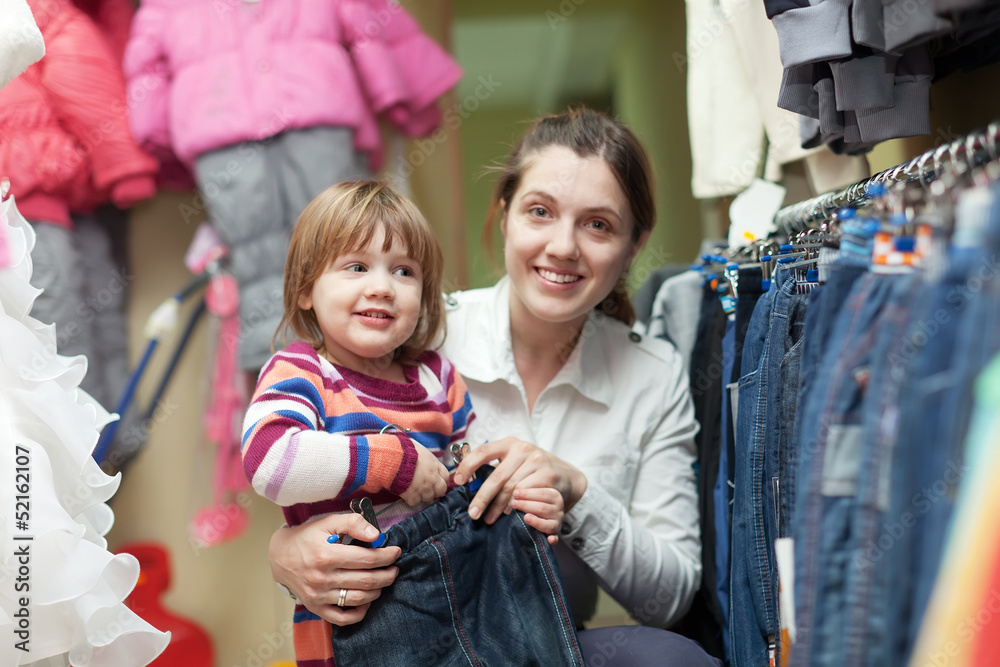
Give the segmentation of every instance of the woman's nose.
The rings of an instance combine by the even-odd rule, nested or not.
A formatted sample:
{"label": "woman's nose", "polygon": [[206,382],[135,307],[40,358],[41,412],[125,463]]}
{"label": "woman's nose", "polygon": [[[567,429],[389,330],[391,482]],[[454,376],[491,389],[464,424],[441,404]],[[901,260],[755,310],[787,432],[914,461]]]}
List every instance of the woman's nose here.
{"label": "woman's nose", "polygon": [[563,259],[577,259],[579,256],[579,247],[577,235],[577,228],[572,220],[561,220],[551,227],[552,234],[547,245],[547,252],[553,256]]}

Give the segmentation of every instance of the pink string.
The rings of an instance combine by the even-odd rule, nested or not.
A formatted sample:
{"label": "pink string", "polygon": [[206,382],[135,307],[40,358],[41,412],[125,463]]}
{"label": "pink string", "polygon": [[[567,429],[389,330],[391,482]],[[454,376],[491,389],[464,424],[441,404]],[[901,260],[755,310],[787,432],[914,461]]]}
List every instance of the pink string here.
{"label": "pink string", "polygon": [[215,354],[212,382],[212,398],[205,414],[206,437],[217,446],[214,476],[214,498],[216,504],[222,504],[229,492],[237,492],[247,488],[248,484],[243,471],[240,450],[242,419],[247,403],[243,394],[237,362],[239,335],[239,319],[237,313],[221,318]]}

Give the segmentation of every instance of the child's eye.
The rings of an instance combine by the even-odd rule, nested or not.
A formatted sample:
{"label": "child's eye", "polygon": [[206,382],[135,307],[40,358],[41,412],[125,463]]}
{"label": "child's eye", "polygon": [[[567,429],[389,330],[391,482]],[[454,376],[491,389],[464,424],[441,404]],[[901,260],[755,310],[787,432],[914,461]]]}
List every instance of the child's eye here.
{"label": "child's eye", "polygon": [[416,271],[409,267],[400,267],[395,270],[396,275],[404,277],[413,277],[416,275]]}
{"label": "child's eye", "polygon": [[360,273],[365,271],[365,267],[360,264],[352,264],[345,268],[348,272],[356,272]]}

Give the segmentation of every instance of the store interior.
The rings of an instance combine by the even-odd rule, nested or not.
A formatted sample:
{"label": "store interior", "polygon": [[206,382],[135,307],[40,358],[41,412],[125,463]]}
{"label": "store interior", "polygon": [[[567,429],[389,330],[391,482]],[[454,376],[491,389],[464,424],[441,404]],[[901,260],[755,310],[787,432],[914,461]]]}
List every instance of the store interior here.
{"label": "store interior", "polygon": [[[436,134],[408,139],[384,122],[380,128],[389,156],[383,177],[407,187],[436,232],[445,254],[445,284],[449,290],[491,285],[500,274],[482,245],[482,231],[496,166],[531,119],[581,103],[613,113],[630,126],[648,149],[655,169],[658,221],[648,244],[633,265],[628,285],[634,292],[655,269],[665,264],[696,261],[704,239],[725,238],[732,195],[697,199],[692,192],[692,168],[687,99],[687,39],[684,3],[637,0],[554,0],[550,2],[470,0],[403,0],[402,5],[429,35],[451,53],[464,72],[458,86],[437,101],[444,120]],[[279,507],[254,493],[248,486],[219,500],[213,491],[216,449],[206,436],[204,417],[212,386],[211,372],[219,322],[204,321],[194,329],[165,391],[140,427],[140,449],[122,473],[120,489],[109,502],[115,523],[106,536],[109,551],[148,541],[165,546],[170,558],[171,584],[161,600],[168,609],[205,629],[212,643],[215,665],[271,665],[294,659],[290,619],[293,603],[273,582],[267,558],[269,538],[284,521]],[[147,323],[153,312],[193,278],[183,259],[207,213],[197,192],[165,189],[128,210],[127,247],[131,270],[125,275],[131,367],[136,367],[149,346]],[[930,95],[930,134],[881,142],[865,155],[870,175],[891,168],[1000,118],[1000,65],[992,64],[967,72],[954,72],[932,85]],[[180,327],[162,337],[135,392],[136,403],[148,406],[182,332]],[[811,189],[802,164],[786,164],[780,182],[787,190],[785,205],[822,194]],[[635,622],[606,595],[592,624],[617,625]],[[195,515],[214,505],[214,544],[194,538],[191,527]],[[180,304],[180,323],[192,313],[196,299]]]}

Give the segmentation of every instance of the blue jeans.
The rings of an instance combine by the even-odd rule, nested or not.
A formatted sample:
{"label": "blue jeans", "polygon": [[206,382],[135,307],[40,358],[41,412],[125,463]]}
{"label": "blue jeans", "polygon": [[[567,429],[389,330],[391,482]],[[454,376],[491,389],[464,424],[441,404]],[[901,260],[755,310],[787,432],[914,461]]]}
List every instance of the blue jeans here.
{"label": "blue jeans", "polygon": [[399,546],[403,553],[396,563],[400,571],[394,583],[373,603],[362,623],[344,627],[333,626],[333,653],[337,665],[427,665],[431,666],[518,665],[583,665],[583,659],[555,558],[545,536],[525,524],[520,511],[504,515],[492,526],[469,518],[467,511],[472,495],[465,487],[458,487],[430,507],[386,530],[387,544]]}
{"label": "blue jeans", "polygon": [[845,664],[878,666],[898,663],[880,650],[889,625],[898,619],[889,614],[890,601],[898,595],[899,588],[889,583],[900,571],[897,553],[885,558],[878,545],[885,545],[888,539],[903,540],[908,539],[909,519],[888,513],[891,491],[891,469],[895,443],[893,427],[899,420],[898,398],[904,375],[902,348],[923,277],[918,274],[885,276],[881,283],[890,292],[876,326],[870,376],[864,399],[859,471],[848,540],[849,557],[845,580],[847,613],[844,637]]}
{"label": "blue jeans", "polygon": [[735,427],[734,498],[732,521],[732,556],[730,586],[730,636],[733,664],[740,667],[767,664],[769,647],[778,633],[776,570],[773,549],[776,515],[770,481],[777,473],[776,458],[765,451],[770,441],[768,431],[773,424],[768,411],[777,411],[776,396],[769,394],[776,387],[769,377],[778,378],[780,356],[775,360],[769,341],[773,341],[772,322],[776,312],[782,312],[790,291],[789,272],[780,271],[773,278],[770,290],[759,299],[753,313],[744,343],[738,394],[737,418]]}
{"label": "blue jeans", "polygon": [[884,276],[866,274],[856,282],[833,326],[816,378],[815,390],[810,393],[802,417],[796,482],[799,486],[795,506],[796,598],[796,622],[799,636],[791,658],[794,665],[841,665],[846,617],[845,577],[850,566],[849,542],[851,521],[861,459],[863,405],[873,360],[872,351],[879,317],[891,297],[891,282]]}

